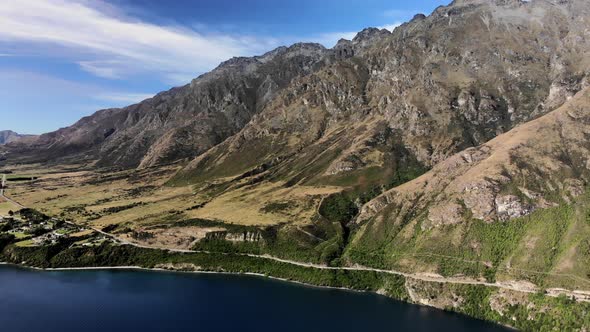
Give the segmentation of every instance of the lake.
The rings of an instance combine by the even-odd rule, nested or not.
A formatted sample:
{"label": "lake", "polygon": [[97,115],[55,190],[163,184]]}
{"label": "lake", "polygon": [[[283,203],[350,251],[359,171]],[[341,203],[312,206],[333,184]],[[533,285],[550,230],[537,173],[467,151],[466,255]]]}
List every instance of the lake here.
{"label": "lake", "polygon": [[404,303],[373,294],[310,287],[253,276],[178,273],[120,270],[56,271],[47,272],[24,269],[0,264],[0,331],[82,331],[86,332],[139,331],[357,331],[509,331],[502,327],[444,311]]}

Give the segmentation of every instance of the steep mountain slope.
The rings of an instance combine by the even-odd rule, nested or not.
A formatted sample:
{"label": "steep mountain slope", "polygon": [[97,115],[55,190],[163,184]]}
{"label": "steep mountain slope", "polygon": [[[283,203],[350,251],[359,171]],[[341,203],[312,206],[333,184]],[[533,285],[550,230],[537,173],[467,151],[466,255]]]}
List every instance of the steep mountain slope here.
{"label": "steep mountain slope", "polygon": [[[12,143],[3,147],[7,161],[95,162],[97,167],[136,168],[142,169],[184,160],[189,161],[167,184],[178,186],[191,185],[206,213],[193,215],[212,217],[218,211],[211,208],[227,206],[227,197],[253,197],[258,191],[283,192],[289,188],[330,186],[344,191],[345,199],[359,206],[386,190],[412,179],[461,150],[482,144],[498,135],[551,111],[588,85],[590,41],[587,32],[590,27],[590,3],[582,0],[491,0],[458,1],[436,9],[430,16],[418,15],[392,32],[372,28],[363,30],[351,41],[341,40],[331,51],[317,44],[300,44],[279,48],[260,57],[232,59],[187,85],[161,93],[141,103],[121,109],[104,110],[82,119],[72,126],[42,135],[32,143]],[[473,215],[477,218],[489,220],[506,217],[482,205]],[[505,204],[516,204],[511,196],[507,196]],[[336,216],[337,221],[344,225],[346,220]]]}
{"label": "steep mountain slope", "polygon": [[34,166],[10,165],[16,172],[40,174],[37,180],[15,183],[10,191],[17,202],[103,231],[143,247],[222,252],[221,259],[268,254],[292,261],[358,268],[371,274],[375,268],[406,272],[420,278],[408,278],[403,286],[412,301],[444,308],[463,308],[467,314],[506,323],[519,317],[522,326],[561,326],[558,319],[549,324],[543,320],[577,312],[565,319],[587,325],[587,310],[566,299],[554,299],[549,316],[542,290],[551,295],[565,294],[556,288],[566,288],[581,299],[590,300],[590,59],[590,2],[585,0],[459,0],[437,9],[430,16],[418,15],[392,32],[367,28],[351,40],[342,40],[330,51],[316,44],[298,44],[257,57],[233,59],[187,84],[126,108],[100,111],[70,127],[41,136],[33,142],[14,142],[0,147],[7,163],[46,161],[57,163],[86,161],[97,167],[70,166],[40,171]]}
{"label": "steep mountain slope", "polygon": [[[590,42],[586,36],[590,25],[590,3],[582,0],[539,0],[528,2],[518,0],[460,1],[438,8],[429,16],[419,15],[393,32],[367,28],[350,41],[342,40],[330,51],[317,44],[296,44],[288,48],[283,47],[259,57],[231,59],[186,86],[170,90],[138,104],[121,109],[103,110],[67,128],[43,135],[32,144],[8,144],[4,148],[8,162],[39,160],[96,162],[97,167],[144,168],[191,159],[168,183],[194,193],[193,209],[184,215],[237,223],[246,215],[248,220],[276,220],[276,214],[266,212],[268,203],[297,207],[301,213],[284,213],[286,220],[310,224],[310,231],[325,231],[325,226],[341,231],[341,248],[348,240],[347,224],[359,207],[382,192],[412,179],[461,150],[482,144],[502,133],[553,110],[588,84]],[[485,205],[473,212],[476,218],[490,220],[506,218]],[[327,200],[318,199],[318,195],[294,196],[289,192],[315,192],[319,186],[323,193],[343,191]],[[234,204],[254,211],[249,214],[238,208],[226,209]],[[510,195],[501,204],[516,204]],[[269,197],[273,202],[267,202],[259,197]]]}
{"label": "steep mountain slope", "polygon": [[259,57],[231,59],[221,64],[218,68],[194,80],[190,84],[161,93],[152,98],[126,108],[103,110],[82,119],[72,126],[42,135],[33,145],[19,145],[12,148],[13,156],[54,161],[58,158],[78,160],[82,157],[88,160],[97,160],[98,166],[143,167],[172,162],[200,154],[241,129],[259,109],[294,78],[316,70],[330,53],[319,44],[296,44],[288,48],[282,47]]}
{"label": "steep mountain slope", "polygon": [[[331,184],[358,187],[365,191],[375,185],[391,186],[419,173],[463,149],[481,144],[521,123],[531,120],[557,107],[587,84],[590,63],[585,55],[590,46],[585,32],[590,24],[588,17],[590,6],[586,1],[544,1],[524,2],[516,1],[465,1],[438,8],[429,18],[419,15],[390,34],[382,34],[375,30],[367,30],[351,41],[340,41],[335,50],[347,50],[349,56],[303,77],[297,78],[271,101],[238,133],[194,160],[174,179],[177,184],[196,183],[221,177],[238,176],[256,169],[264,169],[269,179],[282,180],[292,184]],[[361,49],[355,49],[355,45],[367,45],[357,40],[371,35],[373,42]]]}
{"label": "steep mountain slope", "polygon": [[[357,263],[368,263],[405,269],[452,274],[463,273],[494,278],[496,273],[503,278],[518,276],[541,285],[589,287],[590,270],[590,227],[589,223],[590,199],[588,188],[590,177],[590,88],[586,88],[563,106],[544,116],[520,126],[478,147],[469,149],[447,159],[422,176],[387,192],[365,204],[354,224],[358,230],[348,250],[349,259]],[[455,257],[450,262],[445,256]]]}
{"label": "steep mountain slope", "polygon": [[[295,239],[300,248],[317,252],[321,260],[337,264],[357,264],[480,278],[526,279],[538,285],[585,287],[588,271],[586,234],[586,161],[585,112],[590,64],[587,57],[590,3],[583,1],[457,1],[447,7],[438,8],[430,17],[418,16],[389,35],[378,35],[370,47],[346,52],[353,55],[295,80],[262,109],[240,132],[193,160],[170,181],[176,185],[194,184],[197,192],[205,193],[201,217],[214,216],[217,206],[232,204],[228,197],[257,204],[254,196],[262,190],[267,194],[288,188],[331,185],[345,191],[324,199],[306,231],[327,241],[318,243],[311,239],[303,240],[293,232],[278,233],[278,238]],[[412,179],[432,167],[436,167],[417,182],[410,182],[371,200],[382,191]],[[550,114],[581,90],[573,102]],[[547,144],[526,148],[529,140]],[[239,222],[239,210],[226,221]],[[364,204],[359,215],[352,224],[348,222]],[[340,47],[355,45],[341,40]],[[500,139],[484,143],[506,132]],[[345,254],[339,258],[338,245]],[[501,222],[517,218],[515,223]],[[495,160],[494,166],[484,166]]]}

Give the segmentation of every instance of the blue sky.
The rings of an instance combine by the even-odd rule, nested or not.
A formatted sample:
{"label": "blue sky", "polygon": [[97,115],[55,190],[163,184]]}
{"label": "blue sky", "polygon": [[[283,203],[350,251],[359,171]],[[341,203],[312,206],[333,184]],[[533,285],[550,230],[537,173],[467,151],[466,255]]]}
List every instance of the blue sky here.
{"label": "blue sky", "polygon": [[219,0],[1,0],[0,8],[0,129],[10,129],[22,133],[40,134],[72,124],[80,118],[102,108],[119,107],[138,102],[160,91],[188,83],[193,78],[212,69],[221,62],[233,56],[244,56],[260,54],[279,46],[301,41],[318,42],[330,48],[340,38],[352,38],[356,32],[370,26],[392,29],[417,13],[429,14],[438,6],[447,4],[448,0]]}

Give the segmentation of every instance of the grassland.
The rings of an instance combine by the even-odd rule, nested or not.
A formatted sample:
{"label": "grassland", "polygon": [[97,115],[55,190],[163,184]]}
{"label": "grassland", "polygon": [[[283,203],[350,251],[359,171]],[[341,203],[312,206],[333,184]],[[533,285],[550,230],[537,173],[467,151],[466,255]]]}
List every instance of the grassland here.
{"label": "grassland", "polygon": [[4,202],[2,198],[0,198],[0,216],[4,216],[8,215],[10,211],[16,211],[20,209],[19,207],[11,202],[5,201]]}
{"label": "grassland", "polygon": [[16,233],[12,233],[15,237],[16,239],[20,239],[28,237],[29,235],[26,234],[22,232],[14,232]]}
{"label": "grassland", "polygon": [[28,239],[30,240],[26,240],[18,242],[15,245],[18,247],[33,247],[34,245],[34,243],[32,239]]}
{"label": "grassland", "polygon": [[[279,250],[289,257],[300,257],[317,261],[324,251],[325,244],[316,250],[317,242],[315,235],[304,229],[314,222],[322,199],[343,189],[332,186],[285,186],[283,182],[265,182],[254,186],[246,184],[248,180],[221,179],[222,184],[202,184],[198,186],[166,186],[166,179],[174,174],[178,168],[169,168],[135,171],[99,172],[71,169],[61,171],[54,169],[47,173],[34,172],[38,178],[33,181],[15,183],[10,188],[9,196],[27,206],[32,206],[44,213],[96,228],[108,228],[117,233],[119,237],[128,241],[156,248],[191,249],[196,241],[204,238],[208,232],[216,232],[232,229],[238,233],[234,226],[254,227],[257,232],[280,225],[289,225],[263,243],[245,244],[215,241],[201,244],[209,248],[230,248],[236,245],[240,248],[234,250],[258,252]],[[215,220],[214,226],[194,225],[181,226],[183,222],[191,220]],[[316,235],[323,239],[336,233],[329,224]],[[133,234],[145,234],[147,238],[139,238]],[[288,243],[292,239],[302,239],[296,243]],[[230,186],[224,186],[223,181],[230,181]],[[307,251],[304,255],[299,254],[301,250]]]}
{"label": "grassland", "polygon": [[[374,194],[359,189],[316,184],[288,186],[283,182],[267,181],[251,186],[242,180],[225,178],[216,183],[180,187],[166,185],[166,178],[174,175],[176,167],[162,169],[97,173],[72,169],[61,172],[55,168],[50,173],[29,172],[38,176],[38,180],[19,183],[10,188],[11,197],[28,206],[34,206],[43,212],[97,228],[108,227],[124,240],[155,248],[198,249],[219,252],[246,252],[260,254],[268,253],[290,259],[335,265],[358,263],[373,267],[439,274],[444,276],[463,275],[495,281],[527,280],[541,287],[589,288],[585,281],[590,273],[588,261],[588,195],[580,198],[576,204],[538,210],[529,216],[503,223],[487,223],[473,218],[463,223],[425,230],[422,226],[425,215],[408,215],[406,224],[384,223],[367,233],[362,226],[347,229],[347,222],[357,214],[357,203],[367,201],[383,189],[378,186]],[[255,242],[227,240],[219,231],[239,235],[243,233],[258,234]],[[404,179],[420,174],[422,170],[407,168],[406,173],[397,174]],[[209,224],[183,224],[191,220],[211,220]],[[400,213],[392,207],[389,215]],[[208,233],[217,234],[222,237],[208,237]]]}
{"label": "grassland", "polygon": [[[148,171],[140,172],[123,171],[106,174],[99,174],[83,171],[43,174],[38,174],[39,178],[33,182],[15,184],[11,187],[10,196],[26,206],[33,206],[45,213],[52,215],[59,215],[70,220],[80,222],[89,222],[98,227],[103,227],[113,224],[148,225],[160,222],[177,213],[177,220],[195,218],[218,219],[229,223],[243,225],[273,225],[282,222],[294,222],[305,223],[311,220],[322,197],[341,190],[336,186],[284,188],[281,183],[271,183],[254,187],[240,187],[211,196],[206,190],[198,190],[190,186],[178,187],[165,186],[166,175],[171,176],[176,169],[172,168],[157,172],[165,174],[152,174]],[[264,209],[268,205],[274,202],[293,202],[288,209],[276,210]],[[197,208],[191,208],[200,205],[204,206]]]}

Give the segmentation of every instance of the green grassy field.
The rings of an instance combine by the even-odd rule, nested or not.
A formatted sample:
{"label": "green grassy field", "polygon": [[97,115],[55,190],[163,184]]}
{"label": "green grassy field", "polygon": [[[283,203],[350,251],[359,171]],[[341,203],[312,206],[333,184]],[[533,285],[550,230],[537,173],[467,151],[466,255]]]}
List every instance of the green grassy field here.
{"label": "green grassy field", "polygon": [[30,235],[20,232],[14,232],[16,233],[12,233],[15,237],[17,239],[21,239],[29,236]]}
{"label": "green grassy field", "polygon": [[15,245],[19,247],[30,247],[34,246],[34,243],[32,239],[28,239],[30,240],[26,240],[18,242]]}

